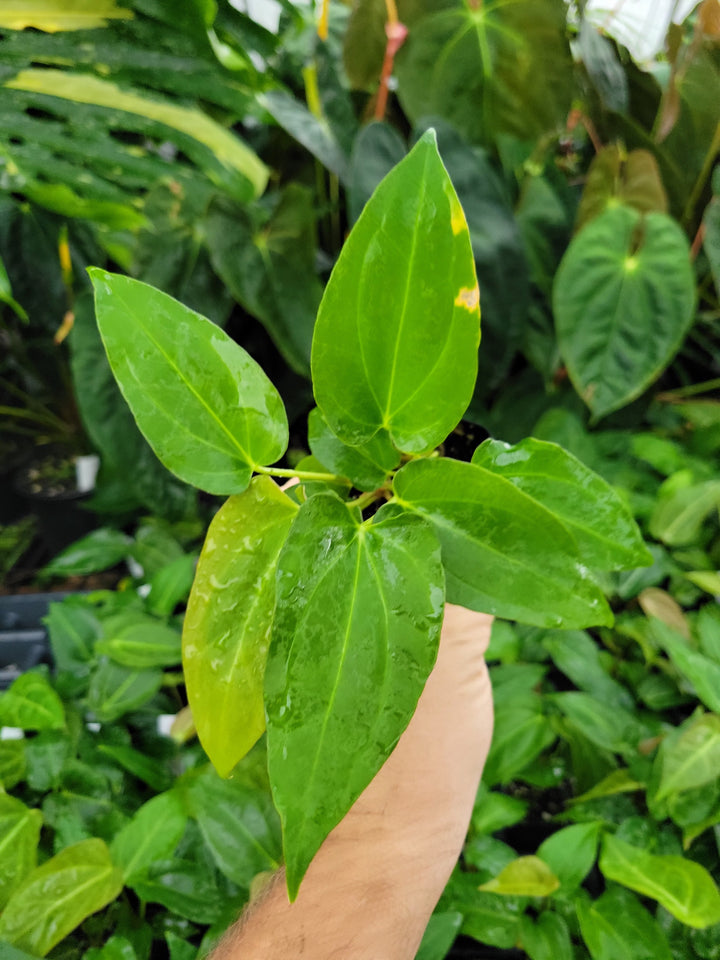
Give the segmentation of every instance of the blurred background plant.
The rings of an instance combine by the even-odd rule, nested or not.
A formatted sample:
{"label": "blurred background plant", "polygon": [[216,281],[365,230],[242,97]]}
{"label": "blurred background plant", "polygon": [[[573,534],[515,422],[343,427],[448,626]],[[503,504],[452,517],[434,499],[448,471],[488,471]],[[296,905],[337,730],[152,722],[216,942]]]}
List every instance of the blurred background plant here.
{"label": "blurred background plant", "polygon": [[[322,288],[346,234],[376,185],[428,125],[436,126],[440,150],[467,214],[481,290],[483,329],[478,383],[463,432],[515,442],[528,434],[560,443],[610,481],[627,499],[650,544],[656,564],[603,584],[617,615],[616,628],[571,635],[496,624],[490,656],[499,707],[495,743],[464,856],[420,950],[422,960],[456,956],[511,949],[534,960],[670,957],[716,959],[720,940],[720,718],[720,538],[720,115],[720,2],[552,0],[364,0],[309,3],[208,0],[18,0],[0,13],[0,361],[0,483],[40,450],[98,454],[102,465],[88,506],[97,529],[59,554],[37,538],[34,513],[21,504],[0,516],[4,589],[80,586],[103,570],[120,589],[93,601],[69,601],[69,620],[85,623],[87,671],[155,670],[140,711],[164,712],[182,683],[156,684],[158,666],[122,664],[113,629],[98,626],[123,603],[176,629],[198,544],[217,502],[198,497],[166,472],[139,433],[110,373],[96,327],[84,267],[102,265],[152,283],[221,325],[260,362],[282,394],[292,420],[292,457],[308,453],[309,347]],[[234,905],[252,894],[252,878],[234,876],[221,848],[255,827],[222,806],[218,824],[194,820],[181,841],[159,838],[138,881],[55,946],[14,939],[29,954],[102,960],[195,957],[207,926],[227,922],[177,894],[209,875]],[[87,796],[115,802],[118,760],[84,789],[19,777],[15,799],[44,815],[39,860],[92,837],[107,843],[137,813],[123,800],[105,823]],[[175,747],[148,745],[132,714],[98,720],[98,697],[66,687],[61,673],[42,679],[62,697],[72,746],[55,733],[28,731],[23,747],[41,756],[45,737],[86,765],[92,753],[77,718],[102,724],[98,735],[156,757]],[[46,799],[59,789],[85,798],[67,819]],[[203,761],[195,745],[166,781]],[[152,795],[131,770],[135,807]],[[147,610],[155,589],[174,605]],[[151,875],[154,855],[174,881]],[[15,807],[12,815],[36,825],[38,818]],[[692,892],[678,896],[672,870]],[[35,862],[29,853],[12,887]]]}

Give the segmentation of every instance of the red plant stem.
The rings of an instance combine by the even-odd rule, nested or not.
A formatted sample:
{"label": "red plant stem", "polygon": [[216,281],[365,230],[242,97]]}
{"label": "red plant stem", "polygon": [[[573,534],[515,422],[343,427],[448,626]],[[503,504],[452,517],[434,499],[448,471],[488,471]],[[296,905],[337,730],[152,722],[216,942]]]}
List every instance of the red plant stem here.
{"label": "red plant stem", "polygon": [[385,26],[387,41],[374,114],[374,119],[380,121],[384,120],[389,90],[389,80],[392,74],[395,56],[402,45],[407,35],[407,27],[399,21],[388,21]]}

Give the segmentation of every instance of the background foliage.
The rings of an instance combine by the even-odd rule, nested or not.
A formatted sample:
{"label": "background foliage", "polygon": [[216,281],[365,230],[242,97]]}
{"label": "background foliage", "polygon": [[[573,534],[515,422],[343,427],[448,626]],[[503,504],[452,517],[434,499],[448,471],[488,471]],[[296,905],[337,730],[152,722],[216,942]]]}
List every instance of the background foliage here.
{"label": "background foliage", "polygon": [[[7,449],[53,443],[100,454],[103,464],[93,503],[105,526],[50,564],[47,577],[111,567],[129,555],[143,568],[125,590],[53,607],[49,623],[57,672],[29,674],[0,699],[2,724],[26,729],[25,739],[0,743],[1,816],[11,841],[0,841],[0,936],[28,956],[184,960],[204,951],[279,858],[278,833],[260,758],[253,754],[227,783],[210,773],[198,745],[158,736],[155,717],[181,709],[177,629],[204,517],[214,506],[168,475],[139,433],[113,381],[98,337],[84,267],[93,263],[152,283],[217,323],[259,360],[286,401],[296,455],[307,451],[309,344],[322,289],[348,230],[376,185],[430,123],[468,220],[481,291],[483,330],[478,383],[463,431],[515,443],[526,435],[559,442],[626,497],[653,553],[653,567],[607,577],[603,589],[617,616],[613,629],[560,631],[496,623],[489,655],[496,700],[496,734],[464,853],[419,952],[425,960],[445,957],[457,935],[533,958],[716,958],[720,939],[720,617],[718,332],[720,285],[720,65],[718,0],[705,0],[682,25],[671,25],[660,57],[639,63],[610,35],[614,24],[556,0],[518,0],[514,3],[399,0],[398,15],[409,31],[394,60],[397,85],[382,108],[386,3],[331,4],[327,38],[318,37],[316,12],[284,3],[276,33],[221,1],[80,0],[73,4],[46,1],[0,10],[0,303],[0,393]],[[33,891],[50,880],[64,904],[60,919],[37,910]],[[94,895],[84,904],[62,899],[81,873]],[[43,710],[28,713],[25,684]]]}

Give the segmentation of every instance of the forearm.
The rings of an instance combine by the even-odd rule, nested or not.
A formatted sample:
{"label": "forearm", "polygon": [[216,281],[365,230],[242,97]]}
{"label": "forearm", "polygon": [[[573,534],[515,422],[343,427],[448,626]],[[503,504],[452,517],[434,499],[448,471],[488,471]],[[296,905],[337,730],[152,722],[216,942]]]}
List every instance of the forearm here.
{"label": "forearm", "polygon": [[289,905],[282,876],[274,881],[268,891],[229,933],[212,960],[292,960],[305,956],[318,960],[413,960],[427,921],[459,856],[492,732],[492,706],[485,663],[469,648],[443,651],[422,695],[416,714],[384,767],[321,847],[303,880],[297,900]]}

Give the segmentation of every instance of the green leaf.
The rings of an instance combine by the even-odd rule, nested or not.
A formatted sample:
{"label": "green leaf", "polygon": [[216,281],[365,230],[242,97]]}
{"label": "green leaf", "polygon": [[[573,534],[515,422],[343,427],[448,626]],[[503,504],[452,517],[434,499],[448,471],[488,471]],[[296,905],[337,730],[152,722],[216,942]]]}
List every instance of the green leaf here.
{"label": "green leaf", "polygon": [[115,662],[124,666],[140,669],[151,667],[165,667],[181,663],[181,639],[179,633],[171,627],[148,618],[143,622],[131,623],[104,640],[98,641],[95,648],[98,654],[107,656]]}
{"label": "green leaf", "polygon": [[399,453],[393,445],[386,433],[380,432],[373,438],[362,445],[352,446],[345,443],[334,434],[319,408],[315,408],[310,413],[308,419],[308,443],[315,457],[332,472],[349,478],[358,489],[370,491],[382,485],[386,479],[388,472],[396,467],[400,458]]}
{"label": "green leaf", "polygon": [[567,675],[579,689],[588,693],[605,702],[632,709],[634,705],[633,697],[621,684],[609,676],[606,669],[603,665],[600,646],[586,633],[578,631],[559,631],[548,635],[542,639],[542,645],[549,653],[558,669]]}
{"label": "green leaf", "polygon": [[27,323],[29,318],[27,313],[23,307],[13,298],[11,284],[3,261],[0,258],[0,302],[4,303],[11,308],[22,322]]}
{"label": "green leaf", "polygon": [[26,672],[16,679],[4,694],[0,695],[0,726],[7,726],[36,731],[65,729],[65,714],[61,700],[44,675],[36,672]]}
{"label": "green leaf", "polygon": [[227,494],[244,491],[256,466],[273,463],[285,452],[288,436],[287,420],[281,398],[257,363],[214,324],[159,291],[131,279],[92,268],[90,272],[95,289],[98,322],[111,367],[138,424],[162,462],[179,477],[211,493]]}
{"label": "green leaf", "polygon": [[575,727],[596,746],[614,752],[623,753],[635,745],[641,737],[644,729],[634,714],[614,703],[609,703],[576,690],[548,695],[552,701]]}
{"label": "green leaf", "polygon": [[281,858],[280,825],[269,794],[265,791],[233,779],[224,781],[211,769],[188,782],[185,792],[188,809],[197,822],[206,844],[221,872],[236,884],[249,889],[254,877],[261,872],[277,870]]}
{"label": "green leaf", "polygon": [[197,947],[186,941],[181,939],[173,933],[168,931],[165,936],[169,951],[170,960],[197,960]]}
{"label": "green leaf", "polygon": [[692,322],[695,308],[695,286],[687,239],[678,224],[666,214],[652,213],[645,216],[626,206],[613,207],[596,218],[573,239],[557,272],[552,296],[559,348],[574,386],[597,419],[632,402],[660,375],[677,351]]}
{"label": "green leaf", "polygon": [[545,862],[535,856],[523,856],[514,860],[505,867],[498,876],[480,886],[481,891],[505,895],[541,897],[549,896],[560,887],[560,882]]}
{"label": "green leaf", "polygon": [[[365,205],[380,182],[405,156],[407,151],[405,142],[394,127],[384,122],[371,122],[361,128],[353,144],[348,189],[349,210],[350,218],[353,223],[358,219]],[[362,4],[355,4],[351,20],[354,13]]]}
{"label": "green leaf", "polygon": [[94,642],[101,636],[102,630],[100,623],[92,611],[87,606],[66,601],[62,603],[51,603],[44,621],[47,628],[54,661],[59,671],[67,671],[75,674],[87,672],[89,663],[93,657]]}
{"label": "green leaf", "polygon": [[670,737],[663,742],[655,762],[655,766],[659,772],[659,780],[654,799],[658,802],[672,795],[703,786],[715,780],[720,770],[720,717],[712,714],[704,714],[694,720],[680,732],[678,736]]}
{"label": "green leaf", "polygon": [[269,171],[254,153],[241,140],[200,110],[130,92],[109,81],[86,74],[45,68],[23,70],[4,84],[7,88],[44,94],[73,102],[108,108],[141,116],[165,125],[204,145],[226,169],[240,175],[244,184],[245,199],[261,195],[266,187]]}
{"label": "green leaf", "polygon": [[568,928],[563,918],[556,913],[544,910],[534,922],[528,914],[522,917],[520,928],[520,941],[530,960],[573,960],[574,955]]}
{"label": "green leaf", "polygon": [[9,790],[24,779],[26,771],[25,740],[0,740],[0,783],[5,789]]}
{"label": "green leaf", "polygon": [[409,462],[395,475],[393,487],[396,497],[405,506],[431,521],[442,544],[448,600],[480,611],[541,626],[583,626],[596,623],[611,624],[612,616],[601,592],[577,560],[575,540],[555,516],[516,487],[512,482],[477,465],[442,458]]}
{"label": "green leaf", "polygon": [[583,562],[600,569],[624,569],[650,564],[652,560],[630,511],[612,487],[597,474],[560,446],[533,438],[528,438],[513,446],[493,439],[486,440],[473,454],[472,462],[509,480],[529,497],[550,511],[573,535],[578,545]]}
{"label": "green leaf", "polygon": [[0,943],[0,954],[3,958],[3,960],[38,960],[35,955],[31,955],[23,951],[18,950],[13,947],[6,941],[2,940]]}
{"label": "green leaf", "polygon": [[88,705],[100,722],[112,722],[127,713],[137,709],[149,701],[158,691],[162,685],[163,673],[158,669],[135,670],[117,665],[108,660],[100,664],[92,677],[88,694]]}
{"label": "green leaf", "polygon": [[634,150],[627,153],[616,144],[610,144],[602,149],[594,158],[589,168],[578,212],[577,223],[579,228],[619,202],[642,213],[658,212],[668,213],[668,202],[657,162],[653,154],[646,150]]}
{"label": "green leaf", "polygon": [[118,19],[132,19],[133,11],[118,6],[116,0],[13,0],[11,10],[0,11],[0,27],[18,31],[30,28],[51,33],[68,30],[83,30],[106,26],[109,20]]}
{"label": "green leaf", "polygon": [[268,763],[274,800],[282,820],[288,889],[293,900],[309,863],[327,834],[342,818],[390,754],[411,717],[436,657],[444,597],[440,551],[431,528],[418,518],[382,508],[371,523],[360,524],[346,505],[332,494],[314,496],[301,507],[278,561],[277,598],[265,684],[265,697],[268,725]]}
{"label": "green leaf", "polygon": [[689,545],[697,541],[701,535],[704,522],[708,514],[720,505],[720,480],[708,480],[703,482],[661,492],[657,500],[649,524],[650,534],[671,546]]}
{"label": "green leaf", "polygon": [[174,913],[197,923],[212,924],[220,918],[228,906],[223,901],[223,895],[217,887],[208,877],[208,871],[198,862],[174,858],[176,859],[156,862],[143,874],[132,878],[129,884],[141,900],[161,904]]}
{"label": "green leaf", "polygon": [[714,196],[705,211],[703,222],[705,226],[704,249],[708,259],[718,295],[720,296],[720,178],[716,175],[713,180]]}
{"label": "green leaf", "polygon": [[523,820],[528,810],[529,802],[516,797],[497,792],[489,791],[485,785],[481,784],[476,800],[472,818],[472,830],[479,834],[492,834],[507,827],[515,824]]}
{"label": "green leaf", "polygon": [[283,90],[276,89],[258,96],[258,101],[284,130],[310,152],[321,164],[338,177],[341,182],[346,181],[348,160],[346,155],[325,118],[317,118],[305,105]]}
{"label": "green leaf", "polygon": [[476,376],[479,335],[478,290],[465,218],[430,131],[382,182],[363,211],[344,246],[325,291],[317,319],[312,348],[312,370],[316,400],[332,431],[344,442],[359,446],[385,430],[399,450],[414,453],[425,452],[440,443],[459,421],[470,400]]}
{"label": "green leaf", "polygon": [[444,960],[448,953],[460,929],[463,919],[462,914],[456,911],[435,912],[431,917],[416,955],[415,960]]}
{"label": "green leaf", "polygon": [[84,575],[105,570],[118,564],[127,557],[130,538],[120,531],[108,528],[99,528],[66,548],[40,571],[43,577]]}
{"label": "green leaf", "polygon": [[97,748],[100,752],[110,757],[121,767],[157,791],[162,792],[169,787],[171,778],[167,770],[155,758],[125,745],[100,743]]}
{"label": "green leaf", "polygon": [[112,862],[121,869],[126,882],[140,874],[157,861],[171,857],[182,837],[187,823],[187,816],[178,792],[171,791],[155,796],[139,808],[130,821],[115,837],[110,848]]}
{"label": "green leaf", "polygon": [[508,704],[499,699],[495,710],[494,731],[491,749],[483,773],[483,781],[486,785],[503,784],[520,776],[525,768],[547,747],[555,740],[556,736],[548,719],[542,714],[542,702],[540,696],[532,695],[525,704],[515,699]]}
{"label": "green leaf", "polygon": [[281,194],[271,215],[260,220],[254,211],[225,199],[218,199],[211,205],[205,224],[206,238],[214,267],[236,300],[263,324],[288,363],[299,373],[308,376],[313,328],[323,289],[315,272],[315,216],[310,191],[292,182]]}
{"label": "green leaf", "polygon": [[112,935],[104,944],[101,948],[92,948],[83,954],[82,960],[138,960],[137,954],[131,942],[124,937]]}
{"label": "green leaf", "polygon": [[477,7],[453,0],[439,10],[432,4],[430,13],[415,24],[397,58],[398,94],[404,110],[414,122],[420,117],[438,115],[449,121],[467,138],[475,141],[490,140],[499,134],[510,134],[524,141],[536,137],[564,122],[569,109],[572,86],[572,65],[566,35],[566,10],[560,0],[518,0],[512,4],[488,0]]}
{"label": "green leaf", "polygon": [[703,928],[720,922],[720,893],[707,870],[699,864],[689,859],[673,855],[655,855],[627,843],[609,834],[604,838],[600,860],[600,869],[607,879],[613,880],[643,895],[656,900],[670,913],[684,924],[698,928]]}
{"label": "green leaf", "polygon": [[44,956],[87,917],[110,903],[120,894],[122,887],[122,873],[112,865],[106,844],[101,839],[93,838],[70,846],[34,870],[15,891],[0,919],[0,938],[40,956]]}
{"label": "green leaf", "polygon": [[0,910],[4,909],[13,891],[29,872],[35,868],[40,831],[42,824],[42,814],[37,810],[31,810],[17,799],[0,792]]}
{"label": "green leaf", "polygon": [[720,713],[720,665],[690,647],[684,637],[671,627],[653,616],[650,620],[651,636],[667,653],[675,666],[680,672],[694,687],[699,699],[713,712]]}
{"label": "green leaf", "polygon": [[161,567],[152,577],[150,581],[150,591],[146,599],[147,610],[158,616],[170,616],[178,604],[188,599],[194,578],[197,560],[197,554],[186,554]]}
{"label": "green leaf", "polygon": [[559,830],[541,844],[537,851],[537,856],[546,863],[559,880],[563,893],[570,892],[579,886],[591,869],[595,862],[602,823],[598,821],[570,825]]}
{"label": "green leaf", "polygon": [[617,769],[610,773],[588,791],[571,799],[570,803],[584,803],[594,799],[602,798],[628,792],[635,792],[644,788],[644,784],[636,780],[627,769]]}
{"label": "green leaf", "polygon": [[202,745],[220,774],[225,777],[254,744],[265,728],[263,680],[275,600],[275,576],[278,556],[298,509],[269,477],[255,477],[246,493],[229,498],[212,520],[199,562],[183,626],[183,660],[189,701]]}
{"label": "green leaf", "polygon": [[585,893],[576,900],[576,910],[582,936],[594,960],[673,960],[673,956],[662,928],[631,892],[618,887],[612,887],[595,900],[591,900]]}

